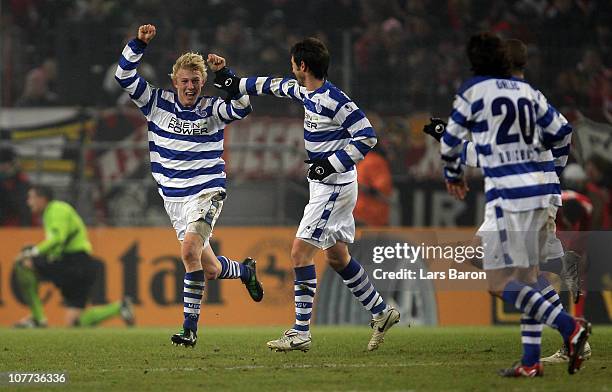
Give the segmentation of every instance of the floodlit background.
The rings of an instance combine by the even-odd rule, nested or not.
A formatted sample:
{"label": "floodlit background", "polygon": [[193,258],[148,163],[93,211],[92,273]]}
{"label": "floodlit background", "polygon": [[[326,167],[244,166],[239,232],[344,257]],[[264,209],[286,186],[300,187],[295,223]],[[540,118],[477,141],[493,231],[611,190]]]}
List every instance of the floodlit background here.
{"label": "floodlit background", "polygon": [[[1,289],[0,309],[26,312],[11,287],[12,258],[25,243],[42,239],[39,217],[32,216],[24,202],[28,184],[51,184],[58,197],[73,204],[90,227],[95,253],[108,267],[96,302],[104,302],[128,294],[135,296],[143,318],[149,305],[169,314],[167,323],[179,316],[180,296],[181,265],[178,246],[149,169],[146,121],[113,79],[116,63],[126,41],[136,35],[138,25],[151,22],[157,26],[157,35],[145,52],[139,71],[153,85],[171,88],[169,73],[176,58],[185,51],[221,54],[240,76],[290,76],[289,47],[304,36],[316,36],[328,44],[332,58],[329,79],[347,93],[366,112],[378,135],[379,145],[359,167],[361,192],[355,216],[361,227],[394,226],[401,237],[413,227],[463,227],[468,238],[482,220],[484,200],[480,173],[470,172],[471,192],[465,202],[454,201],[444,190],[437,145],[420,131],[430,116],[448,117],[455,91],[471,73],[463,49],[470,34],[488,29],[506,38],[519,38],[529,45],[527,77],[570,120],[575,129],[570,161],[577,164],[573,179],[591,199],[593,207],[589,230],[610,230],[610,195],[612,148],[612,7],[609,1],[533,0],[507,1],[295,0],[229,1],[96,0],[92,1],[2,0],[0,10],[1,53],[0,86],[0,216]],[[279,320],[291,318],[292,269],[289,259],[289,245],[308,199],[303,146],[303,108],[298,104],[269,97],[252,97],[254,111],[247,119],[228,126],[225,141],[229,196],[215,230],[217,250],[237,259],[251,254],[259,258],[270,312],[280,303],[288,309]],[[397,301],[420,323],[463,323],[474,319],[460,317],[454,301],[422,294],[423,288],[399,288]],[[335,316],[333,305],[317,318],[322,322],[361,322],[363,317]],[[230,297],[243,288],[223,281],[224,289],[210,287]],[[217,94],[209,79],[205,94]],[[496,315],[488,315],[477,323],[490,323]],[[367,188],[376,188],[380,197],[373,198]],[[481,305],[491,307],[485,292]],[[229,306],[230,298],[213,306]],[[50,289],[50,303],[59,296]],[[12,317],[2,317],[2,323],[10,324]],[[34,226],[30,231],[13,229]],[[165,310],[171,304],[176,314]],[[361,259],[368,263],[367,251]]]}
{"label": "floodlit background", "polygon": [[[419,259],[413,265],[394,258],[373,264],[374,247],[440,245],[470,240],[485,215],[482,177],[476,169],[468,173],[470,192],[464,203],[453,200],[445,191],[437,143],[420,131],[432,116],[447,118],[456,89],[471,75],[463,47],[471,34],[489,30],[505,38],[519,38],[529,46],[527,77],[570,121],[575,130],[563,187],[582,192],[591,204],[591,219],[563,234],[570,240],[585,238],[585,302],[574,307],[567,291],[560,291],[566,310],[584,315],[595,324],[592,340],[593,355],[578,375],[568,377],[566,365],[546,366],[546,376],[530,385],[528,390],[609,390],[612,353],[611,189],[612,167],[612,3],[608,0],[181,0],[0,0],[0,386],[8,385],[8,372],[41,372],[67,375],[61,390],[245,390],[245,384],[253,390],[517,390],[516,380],[498,378],[494,372],[520,358],[519,312],[487,294],[485,281],[399,280],[376,281],[374,269],[440,272],[451,266],[465,272],[478,271],[471,265]],[[253,303],[239,280],[208,281],[195,350],[170,346],[169,338],[183,322],[183,267],[180,248],[150,172],[146,120],[120,89],[112,74],[125,43],[146,23],[156,24],[157,34],[147,49],[138,71],[154,86],[171,88],[169,73],[176,58],[184,52],[217,53],[241,76],[290,76],[290,45],[307,36],[319,37],[328,45],[332,58],[329,78],[365,111],[378,136],[378,145],[358,167],[360,194],[354,214],[358,224],[356,245],[350,251],[363,265],[387,302],[401,311],[401,323],[389,331],[379,351],[367,353],[369,315],[320,256],[316,259],[318,286],[313,314],[313,344],[311,352],[271,353],[264,344],[292,325],[294,317],[294,284],[290,250],[308,195],[303,134],[303,107],[271,97],[251,97],[254,113],[224,130],[228,196],[211,242],[216,253],[238,260],[253,256],[266,292],[262,303]],[[30,312],[18,289],[13,261],[23,246],[44,239],[39,216],[32,216],[24,200],[30,183],[50,185],[58,198],[73,204],[85,220],[99,268],[91,296],[92,305],[104,305],[130,296],[135,306],[136,328],[127,329],[118,318],[104,322],[110,328],[65,328],[61,293],[47,281],[38,287],[50,328],[27,331],[9,328]],[[544,330],[542,356],[553,354],[563,343],[554,330]],[[217,96],[210,79],[204,93]]]}
{"label": "floodlit background", "polygon": [[[483,198],[478,184],[466,204],[458,205],[443,194],[437,148],[419,132],[429,115],[448,116],[455,90],[470,73],[464,53],[465,40],[475,31],[490,30],[504,37],[520,38],[530,46],[527,79],[578,127],[572,156],[588,170],[606,171],[599,185],[609,191],[610,161],[612,154],[610,139],[612,116],[612,42],[609,1],[380,1],[322,0],[226,1],[71,1],[3,0],[1,14],[2,61],[0,79],[0,141],[13,147],[28,182],[52,184],[62,198],[76,205],[89,225],[167,225],[167,219],[149,170],[146,146],[146,122],[113,79],[115,64],[127,39],[135,36],[139,24],[154,23],[159,32],[145,54],[139,70],[153,85],[171,88],[168,74],[176,57],[187,50],[222,54],[239,75],[290,75],[288,48],[297,40],[310,34],[326,41],[332,56],[330,80],[349,94],[374,123],[392,177],[393,191],[387,189],[389,212],[372,223],[419,226],[475,225],[480,223]],[[226,143],[230,197],[220,220],[220,225],[296,225],[307,197],[303,163],[302,108],[293,102],[264,97],[252,99],[254,112],[248,119],[230,126]],[[31,223],[19,192],[2,192],[0,198],[0,225],[27,225]],[[585,163],[595,153],[606,158],[595,169]],[[370,222],[373,214],[365,211],[362,220]],[[209,81],[206,94],[217,94]],[[2,189],[12,189],[2,181]]]}

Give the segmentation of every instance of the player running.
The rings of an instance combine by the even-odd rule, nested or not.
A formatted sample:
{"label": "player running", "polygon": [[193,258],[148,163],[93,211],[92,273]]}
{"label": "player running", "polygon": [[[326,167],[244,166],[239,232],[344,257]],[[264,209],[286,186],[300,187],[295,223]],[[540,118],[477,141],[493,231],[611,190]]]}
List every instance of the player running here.
{"label": "player running", "polygon": [[371,326],[374,330],[367,347],[371,351],[378,348],[389,328],[399,321],[401,313],[386,304],[371,282],[363,267],[349,254],[347,244],[354,242],[355,224],[352,213],[357,199],[357,175],[355,166],[376,144],[376,135],[364,113],[346,94],[326,79],[330,58],[328,50],[322,42],[314,38],[307,38],[293,45],[290,52],[292,71],[296,79],[263,77],[240,78],[221,72],[217,73],[216,86],[226,91],[231,96],[241,94],[273,96],[292,99],[301,103],[305,109],[304,126],[305,147],[309,158],[306,162],[310,164],[308,175],[310,197],[296,235],[291,252],[295,275],[295,323],[280,339],[269,341],[266,346],[276,351],[309,350],[311,344],[310,323],[317,281],[313,257],[320,250],[324,250],[327,263],[342,277],[345,285],[372,315]]}
{"label": "player running", "polygon": [[[579,263],[580,257],[574,250],[570,250],[564,253],[561,241],[551,232],[546,244],[546,262],[539,265],[542,271],[538,276],[538,288],[546,299],[562,310],[563,305],[557,292],[546,278],[544,271],[559,275],[567,287],[574,294],[574,302],[578,301],[581,296],[579,273]],[[509,39],[504,42],[510,62],[510,72],[513,77],[521,79],[525,78],[524,74],[527,63],[527,47],[522,41],[515,39]],[[539,156],[540,162],[546,162],[550,168],[551,161],[555,168],[555,172],[559,175],[566,165],[569,151],[571,133],[566,136],[563,142],[563,146],[543,151]],[[477,246],[482,242],[480,238],[489,232],[495,231],[496,225],[496,220],[493,202],[489,202],[486,206],[484,221],[478,230],[472,246]],[[470,141],[464,141],[461,157],[462,163],[471,167],[479,167],[478,159],[474,143]],[[442,119],[432,118],[430,124],[424,125],[423,132],[431,136],[439,142],[447,125]],[[568,362],[567,348],[563,345],[557,352],[548,357],[541,358],[541,363],[559,363]],[[555,225],[555,215],[559,221],[558,206],[553,203],[549,206],[550,220],[549,224]],[[592,354],[590,346],[587,341],[582,355],[584,359],[589,359]],[[564,125],[568,123],[563,115],[554,111]],[[475,264],[478,268],[482,268],[482,260],[475,260]],[[531,340],[534,336],[523,336],[524,343]],[[566,192],[562,191],[562,197],[565,205]],[[553,182],[559,183],[558,176]],[[573,245],[569,249],[576,249]]]}
{"label": "player running", "polygon": [[561,119],[539,91],[535,90],[522,79],[508,77],[510,67],[503,43],[498,37],[485,33],[470,37],[467,52],[475,76],[463,84],[456,96],[450,120],[442,139],[441,150],[447,189],[456,198],[463,199],[468,190],[464,179],[461,158],[464,140],[472,140],[485,176],[485,192],[495,214],[495,231],[482,234],[485,250],[484,268],[488,271],[491,292],[523,312],[521,324],[524,354],[520,363],[500,373],[505,377],[541,376],[543,372],[540,360],[540,348],[542,324],[546,324],[560,331],[568,350],[569,363],[568,372],[573,375],[579,369],[584,358],[582,354],[591,329],[590,324],[584,320],[575,319],[544,297],[546,293],[530,286],[537,287],[538,264],[546,258],[545,244],[551,229],[549,222],[549,205],[554,204],[560,206],[560,188],[554,166],[540,160],[540,149],[563,148],[571,132],[571,127]]}
{"label": "player running", "polygon": [[[263,289],[256,276],[255,260],[248,258],[241,263],[214,254],[209,242],[213,228],[219,216],[226,197],[224,163],[222,158],[224,128],[233,121],[243,119],[252,111],[248,95],[234,94],[227,103],[217,97],[199,96],[208,76],[202,55],[190,52],[182,54],[175,62],[170,76],[176,92],[152,87],[137,72],[138,65],[147,46],[156,34],[155,26],[148,24],[139,27],[137,37],[129,42],[123,50],[116,73],[116,80],[147,118],[151,169],[166,209],[181,245],[181,255],[186,271],[184,281],[184,316],[183,329],[170,337],[173,344],[194,347],[197,341],[197,328],[205,280],[220,279],[241,279],[253,300],[260,301],[263,297]],[[209,53],[207,60],[211,70],[230,72],[225,66],[225,58]]]}

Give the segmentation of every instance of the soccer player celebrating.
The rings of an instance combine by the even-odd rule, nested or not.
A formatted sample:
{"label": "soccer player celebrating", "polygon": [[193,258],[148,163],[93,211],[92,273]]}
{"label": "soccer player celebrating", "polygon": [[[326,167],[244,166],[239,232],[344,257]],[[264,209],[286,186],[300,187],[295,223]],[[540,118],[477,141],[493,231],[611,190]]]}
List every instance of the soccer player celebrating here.
{"label": "soccer player celebrating", "polygon": [[[156,34],[155,26],[148,24],[139,27],[137,37],[129,42],[123,50],[116,73],[116,79],[147,119],[151,168],[166,209],[181,245],[181,253],[186,272],[184,280],[184,314],[183,329],[171,337],[173,344],[194,347],[197,341],[197,328],[203,292],[206,279],[241,279],[246,286],[251,297],[258,302],[263,298],[263,289],[256,277],[255,260],[247,258],[242,264],[222,256],[216,257],[210,246],[209,240],[214,226],[220,214],[226,194],[223,154],[223,133],[226,125],[247,116],[252,110],[248,96],[234,94],[227,103],[217,97],[199,96],[207,78],[206,64],[202,56],[196,53],[186,52],[176,60],[170,76],[176,92],[152,87],[137,72],[138,65],[147,46]],[[207,60],[211,70],[231,73],[225,66],[225,58],[209,53]]]}
{"label": "soccer player celebrating", "polygon": [[46,236],[45,240],[34,246],[25,247],[17,258],[15,271],[19,287],[31,310],[31,315],[14,325],[19,328],[47,327],[47,323],[42,303],[38,295],[38,279],[52,281],[60,290],[64,301],[66,326],[93,326],[110,318],[121,316],[129,326],[135,322],[130,298],[110,304],[92,307],[84,311],[90,296],[92,287],[95,282],[99,263],[91,258],[92,247],[88,238],[86,228],[81,218],[70,204],[54,199],[51,188],[36,185],[30,188],[27,197],[27,203],[33,214],[41,214]]}
{"label": "soccer player celebrating", "polygon": [[495,232],[482,233],[485,247],[484,267],[488,272],[490,291],[522,312],[522,335],[531,339],[523,339],[524,354],[519,364],[500,372],[504,377],[543,376],[540,360],[540,345],[542,324],[547,324],[560,332],[568,349],[568,372],[573,375],[581,366],[584,347],[590,334],[590,324],[584,320],[575,319],[545,298],[545,292],[537,290],[538,265],[546,256],[545,243],[550,234],[549,213],[551,204],[560,205],[560,189],[554,167],[541,162],[539,155],[542,148],[552,149],[563,147],[572,128],[562,121],[543,95],[521,79],[510,77],[510,65],[503,42],[498,37],[485,33],[471,37],[467,46],[467,53],[475,76],[464,83],[456,95],[450,120],[441,142],[441,154],[448,193],[462,200],[468,190],[464,179],[461,158],[464,140],[472,140],[485,176],[485,191],[495,213]]}
{"label": "soccer player celebrating", "polygon": [[322,42],[314,38],[306,38],[291,47],[291,67],[296,79],[261,77],[238,78],[226,72],[218,72],[215,86],[225,90],[230,97],[240,94],[273,96],[292,99],[301,103],[305,109],[304,128],[305,147],[309,158],[306,162],[310,164],[308,175],[310,197],[296,235],[291,252],[295,275],[295,324],[280,339],[269,341],[266,346],[277,351],[308,350],[311,344],[310,323],[317,281],[313,257],[320,250],[324,250],[327,263],[342,277],[346,286],[372,315],[371,327],[375,330],[367,346],[370,351],[378,348],[387,332],[400,318],[399,312],[386,304],[371,282],[362,266],[349,254],[347,244],[354,242],[355,224],[352,214],[357,198],[357,178],[355,166],[376,144],[376,135],[364,113],[344,92],[326,80],[330,57],[327,49]]}
{"label": "soccer player celebrating", "polygon": [[[544,298],[563,311],[563,305],[558,294],[546,277],[545,271],[559,275],[567,287],[574,295],[575,303],[581,296],[579,281],[579,262],[580,258],[574,250],[564,252],[562,244],[552,230],[547,240],[545,262],[540,265],[541,272],[538,276],[537,287],[542,293]],[[559,184],[558,176],[566,165],[569,152],[571,133],[568,133],[556,148],[543,150],[538,156],[539,160],[551,169],[554,167],[557,177],[553,176],[549,169],[550,176],[554,184]],[[525,68],[527,64],[527,47],[523,42],[517,39],[507,39],[504,43],[510,62],[510,71],[512,78],[525,79]],[[485,219],[478,231],[475,238],[475,246],[481,243],[480,238],[496,230],[496,219],[494,205],[494,200],[488,200],[485,213]],[[466,166],[479,167],[478,157],[473,141],[464,141],[461,159]],[[424,126],[423,131],[439,142],[447,125],[442,119],[432,118],[430,123]],[[554,354],[540,360],[544,363],[568,362],[567,350],[564,346]],[[528,345],[536,339],[538,345],[542,335],[533,331],[526,331],[522,333],[523,344]],[[558,221],[563,219],[556,213],[559,207],[554,203],[559,200],[554,200],[549,207],[549,222],[550,226],[555,226],[555,215]],[[591,357],[591,349],[588,342],[584,346],[583,358],[587,359]],[[555,110],[555,114],[564,125],[569,124],[564,116]],[[474,260],[477,267],[482,268],[482,260]],[[523,318],[522,323],[529,321]],[[566,192],[562,191],[562,199]],[[570,245],[569,249],[575,248]]]}

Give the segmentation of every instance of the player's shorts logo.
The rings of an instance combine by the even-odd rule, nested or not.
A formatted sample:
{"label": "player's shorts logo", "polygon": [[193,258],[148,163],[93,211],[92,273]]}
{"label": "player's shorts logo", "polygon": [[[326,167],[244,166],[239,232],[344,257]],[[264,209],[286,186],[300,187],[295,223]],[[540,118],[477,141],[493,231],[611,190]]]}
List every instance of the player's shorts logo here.
{"label": "player's shorts logo", "polygon": [[315,173],[319,175],[323,175],[324,174],[324,170],[323,167],[320,166],[315,168]]}

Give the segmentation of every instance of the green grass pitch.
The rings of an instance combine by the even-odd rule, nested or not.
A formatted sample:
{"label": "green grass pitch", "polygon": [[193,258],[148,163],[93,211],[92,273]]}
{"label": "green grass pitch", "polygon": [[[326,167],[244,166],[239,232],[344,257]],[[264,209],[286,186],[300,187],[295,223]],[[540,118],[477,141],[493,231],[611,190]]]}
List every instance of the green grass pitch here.
{"label": "green grass pitch", "polygon": [[[283,328],[206,328],[201,329],[197,347],[193,349],[171,346],[169,337],[173,330],[158,328],[39,329],[29,330],[0,329],[0,372],[50,372],[67,371],[70,381],[51,390],[94,391],[98,390],[131,391],[210,390],[272,391],[325,390],[381,391],[561,391],[610,391],[612,387],[612,327],[595,326],[591,341],[593,356],[575,376],[568,376],[566,365],[545,366],[545,377],[537,379],[502,379],[496,375],[496,370],[520,358],[521,347],[518,327],[422,328],[396,327],[390,330],[383,345],[373,353],[365,350],[371,331],[366,327],[313,327],[313,348],[308,352],[275,353],[267,349],[264,342],[280,335]],[[548,329],[543,336],[543,354],[551,354],[562,343],[556,332]],[[49,390],[48,386],[27,386],[17,390]],[[0,389],[8,389],[5,383]]]}

